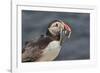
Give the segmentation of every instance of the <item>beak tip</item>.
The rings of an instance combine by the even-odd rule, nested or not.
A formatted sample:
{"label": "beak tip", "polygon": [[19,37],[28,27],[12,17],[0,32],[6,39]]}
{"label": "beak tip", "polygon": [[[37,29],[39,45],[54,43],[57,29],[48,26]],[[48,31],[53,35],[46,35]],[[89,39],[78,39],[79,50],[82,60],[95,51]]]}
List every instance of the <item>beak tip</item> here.
{"label": "beak tip", "polygon": [[71,27],[70,29],[69,25],[65,24],[64,26],[66,30],[70,31],[71,33]]}

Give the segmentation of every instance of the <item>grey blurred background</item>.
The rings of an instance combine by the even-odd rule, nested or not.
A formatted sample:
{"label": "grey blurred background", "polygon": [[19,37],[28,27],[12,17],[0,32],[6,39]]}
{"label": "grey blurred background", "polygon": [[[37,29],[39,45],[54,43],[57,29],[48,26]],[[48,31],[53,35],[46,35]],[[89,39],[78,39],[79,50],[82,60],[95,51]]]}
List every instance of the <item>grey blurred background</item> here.
{"label": "grey blurred background", "polygon": [[40,36],[41,34],[45,34],[47,30],[48,24],[54,20],[55,20],[59,19],[64,21],[66,24],[66,22],[69,23],[72,28],[72,34],[70,39],[66,39],[65,42],[62,47],[61,51],[59,55],[55,60],[74,60],[89,59],[90,57],[90,14],[88,13],[79,13],[63,12],[54,12],[40,11],[36,11],[22,10],[22,47],[24,47],[25,42],[32,39],[36,41]]}

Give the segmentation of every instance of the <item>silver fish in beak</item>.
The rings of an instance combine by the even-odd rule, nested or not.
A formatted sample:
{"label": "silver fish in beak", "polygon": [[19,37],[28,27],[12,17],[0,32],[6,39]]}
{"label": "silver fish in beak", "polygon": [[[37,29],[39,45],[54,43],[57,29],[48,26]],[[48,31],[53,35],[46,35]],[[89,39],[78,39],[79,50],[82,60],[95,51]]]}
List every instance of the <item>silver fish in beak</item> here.
{"label": "silver fish in beak", "polygon": [[61,46],[62,44],[67,37],[69,39],[71,35],[72,32],[70,27],[68,26],[70,25],[64,24],[64,29],[61,29],[60,34],[60,42]]}

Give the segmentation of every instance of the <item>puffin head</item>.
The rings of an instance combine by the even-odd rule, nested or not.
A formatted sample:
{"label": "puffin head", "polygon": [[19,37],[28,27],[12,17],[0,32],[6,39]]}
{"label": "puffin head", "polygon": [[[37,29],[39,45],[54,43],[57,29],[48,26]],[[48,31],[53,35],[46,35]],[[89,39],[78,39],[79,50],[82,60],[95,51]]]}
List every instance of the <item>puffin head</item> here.
{"label": "puffin head", "polygon": [[56,40],[60,41],[61,45],[62,43],[66,37],[69,38],[70,38],[71,32],[72,32],[71,28],[68,23],[65,23],[61,20],[55,20],[53,21],[49,24],[48,29],[46,35],[51,37],[55,40]]}

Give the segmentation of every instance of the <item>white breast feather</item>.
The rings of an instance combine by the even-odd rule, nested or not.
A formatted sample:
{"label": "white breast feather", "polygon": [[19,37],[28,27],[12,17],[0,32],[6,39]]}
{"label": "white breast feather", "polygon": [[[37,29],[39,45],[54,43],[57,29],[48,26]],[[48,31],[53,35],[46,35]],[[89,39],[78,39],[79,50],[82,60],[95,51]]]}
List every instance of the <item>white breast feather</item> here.
{"label": "white breast feather", "polygon": [[58,55],[60,51],[61,48],[60,43],[59,41],[53,41],[50,43],[49,44],[43,51],[42,57],[37,60],[39,61],[51,61],[55,59]]}

